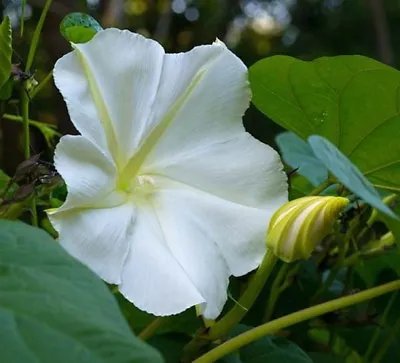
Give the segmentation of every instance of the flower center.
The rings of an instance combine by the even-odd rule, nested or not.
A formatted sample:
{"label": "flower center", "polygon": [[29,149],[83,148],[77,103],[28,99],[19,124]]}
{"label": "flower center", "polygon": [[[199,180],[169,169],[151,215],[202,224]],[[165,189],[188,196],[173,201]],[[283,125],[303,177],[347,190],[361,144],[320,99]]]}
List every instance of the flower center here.
{"label": "flower center", "polygon": [[155,182],[154,178],[148,175],[138,175],[131,180],[127,185],[123,185],[119,184],[119,190],[127,194],[131,200],[136,201],[141,200],[149,198],[153,193],[155,189]]}
{"label": "flower center", "polygon": [[136,177],[135,177],[133,182],[132,185],[131,192],[136,194],[136,193],[140,194],[145,195],[151,194],[154,190],[155,183],[154,179],[150,176],[146,175],[141,175]]}

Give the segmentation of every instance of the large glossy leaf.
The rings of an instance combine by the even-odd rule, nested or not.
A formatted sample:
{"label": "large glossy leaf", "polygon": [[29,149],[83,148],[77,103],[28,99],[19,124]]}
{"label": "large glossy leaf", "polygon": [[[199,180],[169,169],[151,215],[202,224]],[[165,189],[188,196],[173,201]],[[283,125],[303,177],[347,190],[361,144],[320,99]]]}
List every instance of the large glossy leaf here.
{"label": "large glossy leaf", "polygon": [[[271,363],[312,363],[311,358],[300,348],[297,345],[282,337],[266,336],[242,348],[239,352],[227,357],[221,361],[228,363],[262,363],[266,362]],[[252,328],[241,325],[238,325],[234,330],[232,335],[238,335]]]}
{"label": "large glossy leaf", "polygon": [[254,104],[275,122],[304,139],[313,134],[322,135],[339,148],[362,172],[373,184],[394,190],[400,190],[400,145],[398,141],[400,137],[400,72],[390,67],[368,58],[360,56],[323,57],[310,62],[301,61],[287,56],[274,56],[259,61],[250,68],[249,74]]}
{"label": "large glossy leaf", "polygon": [[336,177],[344,185],[355,194],[357,195],[370,204],[384,213],[394,218],[398,218],[388,206],[383,203],[379,194],[367,179],[363,175],[349,160],[346,156],[342,153],[331,143],[326,139],[316,135],[314,135],[309,137],[308,141],[315,155]]}
{"label": "large glossy leaf", "polygon": [[8,363],[130,363],[158,363],[163,361],[155,350],[139,340],[133,335],[119,310],[116,302],[103,282],[85,267],[68,255],[55,241],[42,231],[19,222],[2,221],[0,223],[0,321],[1,363]]}
{"label": "large glossy leaf", "polygon": [[65,16],[60,25],[60,31],[63,36],[70,42],[75,43],[84,43],[92,39],[95,34],[103,29],[97,21],[88,14],[75,12]]}
{"label": "large glossy leaf", "polygon": [[11,68],[12,46],[12,32],[10,20],[8,17],[4,17],[3,21],[0,25],[0,89],[6,83],[9,78],[11,74]]}
{"label": "large glossy leaf", "polygon": [[309,144],[293,133],[291,132],[286,132],[279,134],[276,138],[276,142],[280,150],[284,162],[296,170],[298,167],[297,173],[307,178],[312,183],[317,186],[328,178],[328,171],[324,164],[315,156]]}

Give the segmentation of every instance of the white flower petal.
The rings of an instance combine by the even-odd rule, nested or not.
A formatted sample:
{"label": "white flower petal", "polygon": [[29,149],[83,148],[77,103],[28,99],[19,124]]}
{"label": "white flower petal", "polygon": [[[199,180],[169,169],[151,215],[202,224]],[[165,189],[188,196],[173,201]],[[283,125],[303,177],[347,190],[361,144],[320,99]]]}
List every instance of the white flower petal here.
{"label": "white flower petal", "polygon": [[[231,275],[240,276],[256,268],[260,263],[266,251],[265,238],[270,219],[276,208],[264,209],[252,208],[230,202],[176,182],[161,178],[156,181],[161,184],[161,190],[154,196],[153,201],[156,210],[164,229],[164,220],[170,221],[171,225],[175,223],[177,230],[182,231],[182,225],[187,225],[186,233],[181,234],[182,245],[178,247],[191,249],[193,244],[203,247],[207,243],[217,244],[219,253],[227,263]],[[202,253],[192,254],[192,261],[188,255],[189,264]],[[167,239],[168,245],[178,243]],[[192,229],[194,236],[189,236]],[[201,229],[201,234],[196,233]],[[174,221],[172,216],[176,217]]]}
{"label": "white flower petal", "polygon": [[[194,148],[203,147],[227,140],[244,132],[242,117],[249,105],[250,93],[247,77],[247,68],[237,57],[224,46],[219,44],[197,47],[186,53],[166,55],[157,98],[158,102],[154,117],[161,122],[165,122],[165,113],[169,105],[179,103],[178,108],[164,133],[146,162],[147,165],[160,158],[167,158],[184,153]],[[182,95],[184,95],[184,102],[177,102]]]}
{"label": "white flower petal", "polygon": [[129,248],[129,243],[136,212],[134,207],[130,202],[119,207],[103,209],[93,209],[62,211],[57,211],[53,213],[49,213],[49,219],[59,233],[59,241],[66,251],[87,266],[107,282],[115,284],[120,284],[122,267],[127,255]]}
{"label": "white flower petal", "polygon": [[60,90],[67,104],[69,113],[73,123],[82,135],[88,138],[103,150],[109,150],[119,165],[123,165],[137,147],[147,129],[146,123],[156,96],[157,89],[160,79],[164,50],[158,43],[131,32],[114,29],[108,29],[98,33],[89,43],[74,45],[75,50],[61,58],[56,64],[54,72],[55,83]]}
{"label": "white flower petal", "polygon": [[216,44],[197,47],[186,53],[172,54],[165,54],[161,78],[150,123],[156,125],[146,139],[138,152],[131,160],[128,168],[133,174],[141,164],[150,165],[161,158],[174,158],[177,154],[181,154],[198,147],[203,147],[228,140],[244,132],[241,118],[249,105],[250,93],[247,78],[247,70],[244,64],[231,52],[223,44]]}
{"label": "white flower petal", "polygon": [[236,203],[258,208],[265,208],[270,214],[287,201],[287,178],[278,154],[275,150],[255,139],[243,130],[240,135],[227,141],[210,145],[206,144],[193,149],[183,148],[181,152],[175,149],[175,155],[170,155],[166,149],[164,156],[154,160],[152,164],[143,169],[143,173],[156,173],[167,176],[169,178]]}
{"label": "white flower petal", "polygon": [[[158,221],[153,223],[152,232],[158,229],[158,234],[149,232],[149,220],[143,222],[142,232],[135,236],[128,261],[124,270],[121,292],[142,309],[157,315],[176,313],[190,306],[201,303],[201,311],[206,318],[213,319],[219,315],[227,299],[228,280],[230,275],[240,276],[256,268],[260,263],[266,250],[264,241],[271,211],[241,206],[162,178],[154,177],[157,184],[161,189],[151,198]],[[197,291],[202,300],[193,295],[193,291]]]}
{"label": "white flower petal", "polygon": [[184,198],[179,194],[162,192],[155,205],[168,247],[175,258],[180,264],[192,283],[204,298],[204,302],[201,307],[202,313],[207,319],[215,319],[220,314],[227,299],[227,290],[229,282],[230,271],[217,243],[214,239],[213,231],[204,228],[204,222],[200,221],[193,213],[197,212],[193,207],[188,199]]}
{"label": "white flower petal", "polygon": [[115,198],[110,198],[116,186],[116,180],[117,176],[116,169],[112,162],[93,144],[88,140],[81,136],[67,136],[62,137],[56,148],[54,160],[56,169],[61,175],[66,183],[68,191],[67,199],[62,208],[64,210],[76,207],[101,206],[113,206],[121,204],[124,200],[119,196],[115,195]]}
{"label": "white flower petal", "polygon": [[203,298],[189,279],[187,275],[173,255],[165,242],[165,237],[154,211],[141,207],[135,222],[131,243],[130,251],[123,268],[122,281],[119,289],[122,294],[139,308],[150,313],[160,316],[175,314],[179,313],[190,307],[205,302]]}

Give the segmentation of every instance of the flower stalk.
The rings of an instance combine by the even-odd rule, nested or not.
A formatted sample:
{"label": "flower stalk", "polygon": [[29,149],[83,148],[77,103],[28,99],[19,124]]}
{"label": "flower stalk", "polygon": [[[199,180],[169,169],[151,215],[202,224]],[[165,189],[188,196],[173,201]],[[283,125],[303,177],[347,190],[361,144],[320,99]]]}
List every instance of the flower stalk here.
{"label": "flower stalk", "polygon": [[[30,88],[29,90],[30,79],[23,81],[21,89],[20,97],[21,107],[21,114],[23,125],[23,135],[24,155],[25,159],[29,159],[30,155],[30,140],[29,117],[29,105],[30,101],[29,94]],[[46,16],[50,7],[52,0],[47,0],[44,6],[33,36],[30,47],[26,63],[25,72],[30,72],[30,71],[39,41],[40,34],[42,30]],[[32,198],[31,207],[32,225],[37,226],[38,222],[36,206],[36,202],[35,198]]]}
{"label": "flower stalk", "polygon": [[52,1],[53,0],[46,0],[40,17],[34,32],[29,51],[26,63],[25,72],[30,72],[33,62],[33,61],[39,41],[40,36],[46,17],[51,5]]}
{"label": "flower stalk", "polygon": [[203,349],[210,344],[210,341],[215,341],[227,335],[232,328],[240,322],[254,303],[271,273],[278,259],[269,249],[266,253],[262,262],[254,274],[250,279],[248,286],[244,293],[227,314],[205,331],[203,328],[187,345],[184,350],[184,355],[182,358],[182,362],[192,362],[194,357]]}
{"label": "flower stalk", "polygon": [[[274,311],[275,306],[279,298],[283,291],[287,289],[291,284],[293,280],[293,276],[296,274],[299,269],[299,265],[292,266],[294,264],[283,263],[280,268],[276,277],[272,285],[266,309],[263,320],[266,322],[270,320]],[[291,270],[290,271],[290,267],[293,267]]]}
{"label": "flower stalk", "polygon": [[336,183],[336,181],[334,178],[330,177],[328,179],[323,182],[314,189],[307,195],[311,196],[315,196],[319,195],[324,191],[330,186]]}
{"label": "flower stalk", "polygon": [[[30,158],[30,138],[29,107],[29,102],[30,102],[28,94],[27,83],[29,80],[23,82],[21,89],[20,95],[21,107],[21,114],[23,126],[23,139],[24,157],[26,160]],[[33,227],[38,225],[38,221],[36,207],[36,201],[33,196],[31,203],[31,219]]]}
{"label": "flower stalk", "polygon": [[221,338],[229,333],[229,331],[241,321],[254,303],[269,277],[278,259],[271,250],[268,250],[265,255],[262,263],[251,278],[247,288],[236,304],[232,308],[225,316],[211,327],[206,337],[210,340],[215,340]]}
{"label": "flower stalk", "polygon": [[151,338],[156,332],[168,319],[168,317],[156,317],[147,327],[142,330],[138,336],[140,338],[143,340],[147,340]]}
{"label": "flower stalk", "polygon": [[372,354],[380,336],[382,328],[381,328],[386,322],[386,321],[388,314],[392,307],[395,301],[398,294],[396,291],[395,293],[393,293],[380,319],[379,324],[380,325],[375,328],[375,331],[370,341],[366,352],[362,360],[366,363],[370,361],[371,354]]}
{"label": "flower stalk", "polygon": [[50,71],[40,83],[34,88],[32,90],[29,94],[31,99],[33,99],[48,83],[52,78],[53,76],[53,71]]}
{"label": "flower stalk", "polygon": [[209,363],[214,362],[223,357],[265,336],[274,334],[283,329],[313,318],[366,301],[387,293],[400,289],[400,280],[396,280],[349,296],[343,297],[308,308],[285,316],[274,320],[250,330],[233,338],[211,350],[197,359],[192,363]]}

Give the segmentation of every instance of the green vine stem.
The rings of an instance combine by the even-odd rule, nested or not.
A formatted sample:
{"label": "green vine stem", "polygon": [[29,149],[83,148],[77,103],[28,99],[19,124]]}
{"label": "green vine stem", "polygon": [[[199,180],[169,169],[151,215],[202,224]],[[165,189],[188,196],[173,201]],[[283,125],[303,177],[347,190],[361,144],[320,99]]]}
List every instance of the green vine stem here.
{"label": "green vine stem", "polygon": [[[23,124],[23,128],[24,152],[25,159],[29,159],[30,155],[30,141],[29,118],[29,104],[30,102],[28,84],[29,86],[30,78],[24,82],[21,88],[20,100],[21,114]],[[25,72],[30,72],[38,44],[41,31],[43,27],[45,19],[51,4],[53,0],[47,0],[42,11],[41,15],[35,30],[30,46],[26,63]],[[37,226],[38,222],[36,206],[36,201],[33,197],[31,204],[32,221],[32,225]]]}
{"label": "green vine stem", "polygon": [[185,347],[181,361],[185,363],[188,362],[193,362],[193,357],[198,356],[200,351],[201,351],[213,341],[217,340],[227,335],[231,329],[239,323],[246,314],[253,304],[264,286],[274,267],[278,259],[271,250],[267,250],[262,262],[251,278],[245,291],[229,312],[213,325],[209,328],[201,329]]}
{"label": "green vine stem", "polygon": [[342,238],[341,236],[337,235],[338,241],[338,251],[339,251],[337,260],[335,264],[329,272],[329,274],[323,283],[313,296],[312,295],[311,302],[316,303],[321,296],[330,288],[339,272],[342,267],[343,269],[343,263],[345,259],[347,241],[346,238],[348,239],[352,236],[346,235],[347,237]]}
{"label": "green vine stem", "polygon": [[263,320],[265,322],[269,321],[273,313],[274,308],[277,301],[279,297],[283,290],[282,287],[284,286],[284,282],[283,282],[288,272],[290,266],[291,265],[287,263],[283,263],[280,267],[280,268],[276,277],[272,285],[270,292],[270,294],[267,305]]}
{"label": "green vine stem", "polygon": [[26,0],[22,0],[21,3],[21,7],[20,24],[20,36],[22,39],[24,32],[24,26],[25,16]]}
{"label": "green vine stem", "polygon": [[[30,133],[29,126],[30,128],[29,119],[29,102],[30,102],[28,94],[27,83],[29,81],[24,81],[23,85],[21,88],[20,97],[21,105],[20,103],[21,109],[21,114],[23,126],[23,138],[24,158],[29,160],[30,156]],[[36,206],[36,201],[33,196],[31,203],[31,221],[33,226],[38,226],[38,220]]]}
{"label": "green vine stem", "polygon": [[[28,121],[30,126],[32,126],[36,128],[41,132],[43,132],[43,129],[54,129],[57,127],[54,125],[48,124],[38,121],[29,119]],[[23,123],[23,118],[20,116],[18,116],[10,114],[4,114],[3,113],[2,118],[7,120],[19,123]],[[55,135],[59,135],[59,133],[58,132],[54,130]]]}
{"label": "green vine stem", "polygon": [[21,109],[21,115],[23,126],[23,139],[24,155],[25,159],[29,159],[30,155],[30,146],[29,113],[29,99],[27,91],[27,89],[25,86],[25,81],[24,84],[22,88],[21,89],[20,95]]}
{"label": "green vine stem", "polygon": [[153,336],[160,327],[161,326],[168,320],[168,317],[156,317],[147,327],[142,330],[138,336],[140,338],[143,340],[147,340]]}
{"label": "green vine stem", "polygon": [[209,330],[207,338],[210,340],[215,340],[220,338],[229,333],[229,331],[241,321],[253,304],[264,286],[274,267],[278,259],[273,253],[272,251],[268,250],[265,255],[263,260],[259,267],[251,278],[247,288],[239,300],[227,314],[220,320],[215,323]]}
{"label": "green vine stem", "polygon": [[[375,221],[379,219],[379,212],[377,209],[373,208],[371,213],[367,221],[365,226],[358,235],[357,238],[359,240],[365,235],[372,226]],[[400,197],[396,194],[392,194],[382,199],[383,203],[389,206],[394,201]]]}
{"label": "green vine stem", "polygon": [[52,78],[53,76],[53,71],[50,71],[42,81],[34,88],[32,90],[29,94],[30,98],[33,99],[47,84]]}
{"label": "green vine stem", "polygon": [[392,343],[394,341],[398,331],[400,328],[400,317],[392,328],[389,337],[387,337],[380,347],[378,351],[372,360],[371,363],[379,363],[385,355],[387,351],[387,350]]}
{"label": "green vine stem", "polygon": [[382,328],[381,328],[386,322],[387,316],[393,305],[394,301],[395,301],[397,296],[397,292],[396,292],[394,293],[393,293],[383,313],[379,322],[379,326],[375,328],[375,330],[366,352],[363,358],[363,362],[367,363],[370,359],[370,357],[374,350],[376,344],[379,338],[380,332],[381,334]]}
{"label": "green vine stem", "polygon": [[400,188],[399,187],[395,187],[386,185],[382,185],[373,183],[373,186],[378,189],[381,189],[396,192],[394,193],[398,193],[400,192]]}
{"label": "green vine stem", "polygon": [[267,335],[271,335],[283,329],[318,316],[354,305],[387,293],[400,289],[400,280],[396,280],[349,296],[343,297],[308,308],[285,316],[269,322],[248,331],[233,338],[211,350],[192,362],[194,363],[209,363],[214,362],[223,357],[239,349],[244,346],[253,342]]}
{"label": "green vine stem", "polygon": [[378,240],[371,241],[364,246],[363,249],[355,252],[344,260],[342,265],[343,267],[352,266],[358,263],[362,258],[362,257],[379,253],[389,246],[392,246],[395,242],[395,238],[392,232],[388,232]]}
{"label": "green vine stem", "polygon": [[25,72],[30,72],[33,62],[33,61],[39,41],[39,39],[46,17],[51,5],[52,1],[53,0],[46,0],[46,2],[44,5],[42,12],[35,30],[33,35],[26,63]]}
{"label": "green vine stem", "polygon": [[307,195],[311,196],[315,196],[319,195],[326,189],[330,186],[336,183],[336,179],[330,177],[322,183],[313,190]]}

